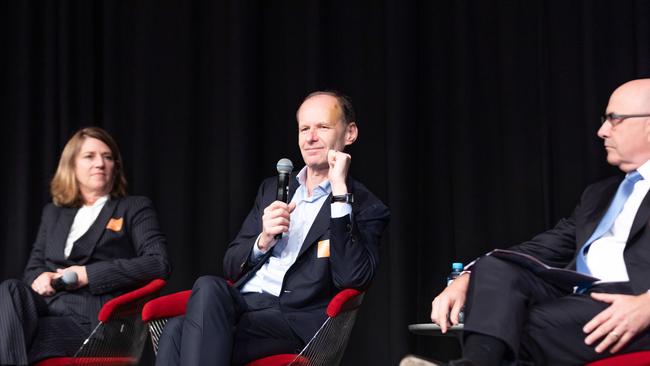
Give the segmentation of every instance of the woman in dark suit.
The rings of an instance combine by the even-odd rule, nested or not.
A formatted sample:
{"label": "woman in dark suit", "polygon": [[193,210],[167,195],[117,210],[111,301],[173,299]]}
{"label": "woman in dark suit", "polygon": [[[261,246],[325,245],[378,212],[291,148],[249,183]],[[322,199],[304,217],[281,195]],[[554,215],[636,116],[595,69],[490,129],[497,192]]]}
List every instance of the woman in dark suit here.
{"label": "woman in dark suit", "polygon": [[[43,209],[40,227],[22,280],[8,280],[0,283],[0,364],[24,365],[48,357],[73,355],[97,322],[97,314],[105,302],[126,291],[142,285],[155,278],[167,278],[171,271],[166,249],[166,239],[160,230],[156,214],[148,198],[126,195],[126,180],[124,176],[121,155],[115,142],[107,132],[92,126],[76,132],[64,147],[51,187],[52,202]],[[66,272],[74,272],[78,282],[58,291],[52,284]],[[75,278],[73,274],[65,274],[64,279]]]}

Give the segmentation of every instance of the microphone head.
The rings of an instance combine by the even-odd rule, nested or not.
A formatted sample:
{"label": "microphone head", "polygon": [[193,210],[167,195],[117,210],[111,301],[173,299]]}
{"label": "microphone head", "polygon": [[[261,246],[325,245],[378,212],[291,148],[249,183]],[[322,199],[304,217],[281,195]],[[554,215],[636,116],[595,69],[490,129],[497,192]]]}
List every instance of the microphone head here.
{"label": "microphone head", "polygon": [[279,174],[289,174],[293,171],[293,166],[292,161],[286,158],[281,158],[277,163],[276,168]]}
{"label": "microphone head", "polygon": [[78,277],[75,271],[65,271],[61,277],[63,282],[67,285],[72,285],[77,283],[78,281]]}

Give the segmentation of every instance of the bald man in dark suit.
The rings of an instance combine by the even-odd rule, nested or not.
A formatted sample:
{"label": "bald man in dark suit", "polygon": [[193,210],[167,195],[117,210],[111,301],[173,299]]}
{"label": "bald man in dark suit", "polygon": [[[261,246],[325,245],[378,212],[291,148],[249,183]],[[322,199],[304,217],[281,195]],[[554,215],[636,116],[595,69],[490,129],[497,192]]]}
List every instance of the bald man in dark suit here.
{"label": "bald man in dark suit", "polygon": [[298,111],[298,141],[305,165],[290,182],[290,203],[276,200],[277,185],[275,177],[262,182],[253,206],[236,237],[230,244],[224,258],[224,270],[226,277],[236,282],[230,287],[224,279],[205,275],[195,282],[184,318],[176,318],[167,323],[160,344],[156,365],[205,365],[220,366],[244,364],[258,358],[280,353],[296,353],[311,339],[325,319],[325,308],[335,294],[343,288],[367,289],[375,275],[379,260],[379,245],[381,234],[389,220],[389,209],[363,185],[347,175],[352,157],[344,149],[356,140],[358,131],[351,105],[346,97],[336,92],[315,92],[306,97]]}
{"label": "bald man in dark suit", "polygon": [[[500,365],[504,363],[542,365],[581,365],[617,353],[650,349],[650,202],[650,79],[641,79],[622,84],[611,96],[598,135],[604,142],[608,162],[620,168],[625,175],[610,178],[587,187],[571,216],[560,221],[554,228],[509,249],[531,255],[552,266],[571,269],[599,278],[598,282],[580,286],[562,285],[544,279],[519,264],[493,256],[485,256],[478,259],[469,271],[459,277],[433,300],[431,318],[445,332],[450,324],[457,324],[460,309],[465,305],[465,320],[463,340],[463,357],[448,364],[453,365]],[[404,366],[429,365],[437,363],[410,357],[402,361]]]}

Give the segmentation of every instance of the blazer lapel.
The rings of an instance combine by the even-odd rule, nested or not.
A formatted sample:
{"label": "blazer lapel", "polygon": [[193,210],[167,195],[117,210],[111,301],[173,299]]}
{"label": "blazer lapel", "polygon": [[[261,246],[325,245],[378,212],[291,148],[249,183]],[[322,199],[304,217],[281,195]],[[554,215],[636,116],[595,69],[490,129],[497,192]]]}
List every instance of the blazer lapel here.
{"label": "blazer lapel", "polygon": [[598,200],[592,214],[587,217],[582,232],[583,235],[577,237],[578,241],[576,243],[577,248],[581,248],[591,236],[607,211],[613,200],[619,185],[622,179],[621,180],[617,180],[603,189],[602,193],[598,194],[598,197],[607,198]]}
{"label": "blazer lapel", "polygon": [[117,205],[118,200],[109,199],[105,204],[94,223],[90,227],[87,232],[76,241],[69,257],[72,260],[85,262],[90,256],[97,243],[98,243],[106,229],[106,227],[113,214]]}
{"label": "blazer lapel", "polygon": [[641,230],[643,228],[647,225],[650,218],[650,191],[644,198],[639,208],[635,217],[629,234],[628,239],[626,246],[630,244],[633,237],[638,234]]}
{"label": "blazer lapel", "polygon": [[310,246],[314,244],[316,239],[320,237],[328,230],[330,225],[331,207],[329,203],[331,195],[330,193],[326,199],[322,206],[313,223],[301,247],[298,257],[300,257]]}
{"label": "blazer lapel", "polygon": [[[329,229],[331,220],[331,208],[330,201],[332,196],[331,192],[327,197],[313,223],[301,247],[298,257],[299,257],[308,249],[315,244],[316,240],[324,234]],[[346,181],[349,192],[354,193],[355,189],[355,184],[351,177],[348,176]]]}
{"label": "blazer lapel", "polygon": [[68,236],[75,216],[79,208],[62,208],[58,218],[53,234],[53,251],[52,255],[56,258],[63,259],[64,257],[64,251]]}
{"label": "blazer lapel", "polygon": [[269,250],[267,253],[266,252],[257,264],[256,264],[249,270],[245,273],[237,280],[236,280],[232,286],[236,288],[241,288],[264,264],[271,256],[273,251]]}
{"label": "blazer lapel", "polygon": [[[239,288],[249,280],[264,264],[271,256],[273,251],[269,250],[260,260],[257,264],[236,281],[233,285],[233,287]],[[289,182],[289,196],[288,198],[290,202],[299,186],[299,183],[293,174],[291,175]],[[271,202],[275,200],[277,196],[277,190],[269,190],[273,196],[269,198]]]}

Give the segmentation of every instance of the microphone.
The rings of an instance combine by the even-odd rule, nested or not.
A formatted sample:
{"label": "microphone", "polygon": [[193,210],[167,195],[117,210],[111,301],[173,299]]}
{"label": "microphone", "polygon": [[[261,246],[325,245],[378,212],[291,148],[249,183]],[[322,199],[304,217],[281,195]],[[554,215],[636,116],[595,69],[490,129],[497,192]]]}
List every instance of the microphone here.
{"label": "microphone", "polygon": [[62,276],[52,281],[51,286],[58,292],[68,290],[74,288],[78,281],[78,277],[75,271],[65,271]]}
{"label": "microphone", "polygon": [[[285,158],[281,158],[277,163],[276,168],[278,172],[277,188],[276,199],[283,202],[288,203],[289,199],[289,181],[291,173],[293,169],[293,165],[290,159]],[[280,232],[280,234],[276,234],[275,239],[277,240],[281,239],[282,235]]]}

